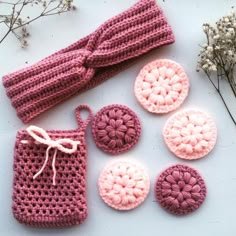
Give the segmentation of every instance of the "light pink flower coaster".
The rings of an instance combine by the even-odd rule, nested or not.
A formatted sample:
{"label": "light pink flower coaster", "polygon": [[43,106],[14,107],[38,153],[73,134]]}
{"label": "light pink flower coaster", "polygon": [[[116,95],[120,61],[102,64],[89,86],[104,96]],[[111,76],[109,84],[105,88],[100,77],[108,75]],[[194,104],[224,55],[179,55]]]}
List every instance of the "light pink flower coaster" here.
{"label": "light pink flower coaster", "polygon": [[214,121],[209,115],[204,112],[196,110],[187,110],[181,111],[175,114],[168,119],[164,127],[163,132],[164,140],[169,149],[173,153],[178,157],[184,159],[192,160],[201,158],[207,155],[214,147],[216,142],[217,136],[217,129]]}
{"label": "light pink flower coaster", "polygon": [[111,207],[118,210],[129,210],[138,207],[146,198],[149,192],[150,188],[150,182],[148,174],[144,167],[140,164],[133,161],[127,160],[117,160],[105,166],[99,177],[98,181],[99,193],[103,201]]}
{"label": "light pink flower coaster", "polygon": [[155,188],[155,193],[157,200],[163,208],[173,214],[178,215],[184,215],[192,212],[199,208],[203,202],[206,196],[206,187],[204,181],[198,172],[194,169],[186,165],[177,164],[168,168],[161,173],[157,180]]}
{"label": "light pink flower coaster", "polygon": [[161,60],[156,60],[150,63],[143,67],[135,81],[135,85],[134,89],[135,95],[140,104],[148,111],[152,113],[167,113],[176,109],[183,103],[187,96],[189,91],[189,80],[185,72],[181,66],[175,62],[167,59],[163,59]]}

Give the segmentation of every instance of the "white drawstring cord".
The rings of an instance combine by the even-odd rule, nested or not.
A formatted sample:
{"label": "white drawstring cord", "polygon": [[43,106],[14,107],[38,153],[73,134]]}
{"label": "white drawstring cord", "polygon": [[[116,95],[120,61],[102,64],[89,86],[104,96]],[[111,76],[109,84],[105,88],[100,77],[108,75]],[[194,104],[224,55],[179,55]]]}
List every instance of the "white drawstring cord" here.
{"label": "white drawstring cord", "polygon": [[[26,130],[31,137],[39,144],[44,144],[48,146],[47,151],[46,149],[45,159],[44,163],[40,170],[33,176],[33,179],[37,178],[43,171],[46,166],[47,163],[49,158],[49,152],[51,148],[55,149],[53,156],[52,164],[53,174],[53,185],[56,185],[56,171],[55,164],[58,150],[59,150],[65,153],[70,154],[74,153],[77,149],[77,147],[80,143],[80,141],[75,141],[67,138],[55,140],[52,140],[45,130],[39,127],[35,126],[29,126]],[[21,140],[21,143],[26,144],[29,142],[26,140]],[[71,148],[65,147],[66,144],[70,144]]]}

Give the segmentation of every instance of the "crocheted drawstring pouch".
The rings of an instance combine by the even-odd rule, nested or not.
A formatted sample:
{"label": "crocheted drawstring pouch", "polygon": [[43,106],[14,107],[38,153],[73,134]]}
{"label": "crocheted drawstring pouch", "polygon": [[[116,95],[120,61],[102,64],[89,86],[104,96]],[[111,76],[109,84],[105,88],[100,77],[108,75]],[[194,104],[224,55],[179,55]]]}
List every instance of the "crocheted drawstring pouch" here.
{"label": "crocheted drawstring pouch", "polygon": [[[86,219],[87,215],[86,190],[86,158],[87,154],[85,136],[86,128],[92,117],[92,112],[88,106],[82,105],[77,108],[75,112],[79,128],[72,130],[50,130],[46,131],[36,126],[30,126],[25,130],[18,131],[16,138],[14,156],[13,204],[12,207],[14,217],[21,223],[37,227],[62,227],[80,224]],[[86,110],[89,114],[87,119],[83,120],[80,115],[82,110]]]}
{"label": "crocheted drawstring pouch", "polygon": [[71,45],[57,52],[33,65],[7,75],[3,77],[3,84],[14,108],[15,108],[17,115],[24,123],[27,123],[40,114],[53,107],[57,104],[69,98],[73,95],[81,93],[92,88],[126,68],[142,55],[154,49],[164,45],[174,43],[174,36],[172,30],[163,14],[162,10],[156,4],[155,0],[140,0],[129,9],[107,21],[103,24],[94,32]]}

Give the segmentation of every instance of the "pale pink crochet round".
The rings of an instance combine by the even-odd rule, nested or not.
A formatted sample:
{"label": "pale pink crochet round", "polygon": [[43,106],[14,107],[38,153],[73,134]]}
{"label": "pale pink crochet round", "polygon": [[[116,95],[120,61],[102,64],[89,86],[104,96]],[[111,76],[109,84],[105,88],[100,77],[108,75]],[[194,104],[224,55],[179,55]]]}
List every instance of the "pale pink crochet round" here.
{"label": "pale pink crochet round", "polygon": [[214,121],[209,115],[204,112],[198,110],[189,110],[181,111],[175,114],[168,119],[164,127],[163,132],[164,140],[169,149],[173,153],[178,157],[184,159],[192,160],[201,158],[207,155],[214,147],[216,142],[217,136],[217,129]]}
{"label": "pale pink crochet round", "polygon": [[157,180],[155,188],[155,193],[157,200],[163,208],[173,214],[178,215],[184,215],[192,212],[198,209],[201,205],[205,199],[206,195],[206,187],[203,179],[199,173],[194,169],[186,165],[177,164],[168,168],[161,173]]}
{"label": "pale pink crochet round", "polygon": [[148,111],[152,113],[167,113],[176,109],[183,103],[187,96],[189,91],[189,80],[185,72],[181,66],[175,62],[170,60],[164,59],[156,60],[150,63],[143,67],[135,81],[135,85],[134,89],[135,95],[140,104]]}
{"label": "pale pink crochet round", "polygon": [[129,210],[138,207],[146,198],[149,192],[150,188],[150,182],[148,174],[144,167],[139,163],[133,161],[127,160],[116,160],[106,166],[101,173],[98,181],[99,193],[104,202],[114,209],[121,210]]}
{"label": "pale pink crochet round", "polygon": [[96,146],[105,152],[113,155],[122,153],[127,151],[134,147],[137,143],[140,137],[141,133],[141,125],[139,119],[135,113],[131,109],[126,106],[117,104],[107,106],[103,107],[95,116],[92,123],[92,133]]}

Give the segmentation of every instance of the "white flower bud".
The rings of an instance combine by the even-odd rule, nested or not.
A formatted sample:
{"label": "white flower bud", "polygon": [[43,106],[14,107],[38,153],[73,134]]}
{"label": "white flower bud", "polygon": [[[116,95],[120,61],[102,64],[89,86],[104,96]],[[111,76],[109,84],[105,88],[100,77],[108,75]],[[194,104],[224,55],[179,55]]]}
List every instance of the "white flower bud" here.
{"label": "white flower bud", "polygon": [[212,38],[216,40],[220,38],[219,34],[217,34]]}
{"label": "white flower bud", "polygon": [[214,65],[213,65],[208,69],[212,71],[217,71],[217,67]]}
{"label": "white flower bud", "polygon": [[225,17],[224,20],[224,22],[228,23],[229,22],[229,18],[227,17]]}
{"label": "white flower bud", "polygon": [[208,31],[208,27],[207,26],[203,26],[203,30],[206,34]]}
{"label": "white flower bud", "polygon": [[207,48],[208,52],[213,52],[213,47],[212,46],[208,46]]}
{"label": "white flower bud", "polygon": [[228,17],[233,17],[234,16],[234,12],[232,11],[231,10],[228,14]]}
{"label": "white flower bud", "polygon": [[228,31],[225,35],[226,38],[230,38],[231,36],[231,35]]}
{"label": "white flower bud", "polygon": [[228,31],[231,35],[232,36],[234,36],[235,32],[233,28],[229,28]]}

